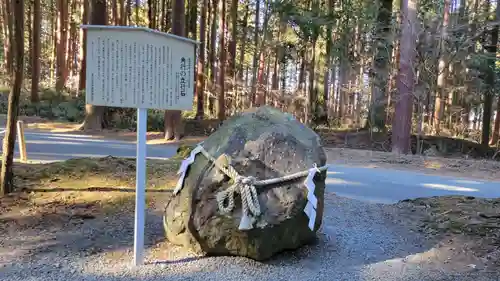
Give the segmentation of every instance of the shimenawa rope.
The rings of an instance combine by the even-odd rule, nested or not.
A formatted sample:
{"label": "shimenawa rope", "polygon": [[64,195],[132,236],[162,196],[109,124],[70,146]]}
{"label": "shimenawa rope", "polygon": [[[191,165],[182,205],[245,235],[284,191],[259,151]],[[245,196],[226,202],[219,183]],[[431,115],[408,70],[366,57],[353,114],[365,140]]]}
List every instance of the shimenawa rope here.
{"label": "shimenawa rope", "polygon": [[[247,177],[239,175],[237,171],[230,165],[224,167],[217,163],[215,158],[211,155],[199,144],[199,151],[208,159],[222,172],[234,181],[233,185],[223,191],[219,192],[216,196],[219,210],[223,213],[228,214],[234,209],[234,194],[239,192],[242,202],[242,209],[243,215],[239,227],[240,230],[247,230],[253,228],[252,224],[255,216],[259,216],[261,213],[256,186],[263,186],[280,183],[304,177],[309,174],[309,170],[299,172],[281,177],[263,180],[258,180],[254,177],[251,176]],[[313,167],[317,173],[327,169],[327,166],[317,167],[315,163]],[[227,198],[227,205],[224,204]]]}

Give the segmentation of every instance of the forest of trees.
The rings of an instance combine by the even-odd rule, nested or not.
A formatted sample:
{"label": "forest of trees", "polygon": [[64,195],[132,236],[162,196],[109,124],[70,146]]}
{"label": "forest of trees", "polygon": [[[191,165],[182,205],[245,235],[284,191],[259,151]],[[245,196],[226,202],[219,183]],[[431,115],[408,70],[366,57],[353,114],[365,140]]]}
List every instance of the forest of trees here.
{"label": "forest of trees", "polygon": [[[377,0],[171,0],[30,0],[26,1],[6,0],[0,6],[0,62],[2,78],[10,88],[14,83],[17,63],[22,62],[24,74],[21,98],[32,104],[40,102],[41,94],[46,88],[75,99],[85,94],[85,36],[80,24],[137,25],[182,35],[199,41],[196,90],[192,118],[217,118],[221,120],[252,106],[271,105],[293,114],[304,123],[311,125],[326,125],[332,128],[358,128],[392,132],[392,151],[406,153],[410,150],[410,134],[426,135],[431,134],[471,139],[485,145],[498,143],[500,122],[500,103],[498,92],[497,50],[500,14],[500,7],[492,0]],[[109,125],[105,108],[86,105],[82,129],[100,129]],[[19,20],[13,11],[23,2],[24,18],[22,31],[24,35],[24,61],[18,59],[15,23]],[[165,122],[166,138],[173,138],[175,122]],[[165,112],[166,120],[177,120],[180,112]]]}

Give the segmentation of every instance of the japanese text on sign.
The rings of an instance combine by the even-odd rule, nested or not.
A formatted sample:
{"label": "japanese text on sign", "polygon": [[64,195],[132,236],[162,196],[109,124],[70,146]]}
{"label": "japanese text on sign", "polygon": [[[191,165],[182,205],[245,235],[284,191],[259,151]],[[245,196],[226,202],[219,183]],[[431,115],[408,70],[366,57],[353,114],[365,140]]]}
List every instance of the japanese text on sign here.
{"label": "japanese text on sign", "polygon": [[194,88],[194,64],[195,44],[166,36],[142,30],[124,29],[90,29],[88,30],[87,57],[87,91],[86,95],[87,103],[97,105],[120,107],[188,110],[192,108]]}

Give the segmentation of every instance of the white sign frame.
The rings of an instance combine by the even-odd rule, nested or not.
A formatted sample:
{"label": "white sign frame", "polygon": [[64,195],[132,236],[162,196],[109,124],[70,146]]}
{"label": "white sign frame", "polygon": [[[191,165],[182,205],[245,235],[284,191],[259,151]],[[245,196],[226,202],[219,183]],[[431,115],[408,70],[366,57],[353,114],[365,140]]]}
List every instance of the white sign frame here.
{"label": "white sign frame", "polygon": [[[146,179],[146,157],[147,109],[177,110],[191,110],[194,96],[195,83],[196,47],[199,42],[186,38],[142,27],[126,26],[82,25],[81,28],[87,31],[86,84],[86,103],[101,106],[137,108],[136,189],[134,231],[134,265],[138,266],[144,264],[145,195]],[[160,63],[150,61],[155,58],[160,59]],[[175,57],[178,62],[172,62]],[[171,78],[175,72],[175,79]],[[129,56],[124,58],[124,53]]]}

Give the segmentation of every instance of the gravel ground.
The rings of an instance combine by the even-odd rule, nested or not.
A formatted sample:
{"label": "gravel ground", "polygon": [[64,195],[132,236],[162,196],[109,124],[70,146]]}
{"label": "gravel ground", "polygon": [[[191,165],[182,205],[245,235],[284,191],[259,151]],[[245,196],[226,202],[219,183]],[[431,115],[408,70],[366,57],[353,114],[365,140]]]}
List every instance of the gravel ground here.
{"label": "gravel ground", "polygon": [[285,253],[266,263],[260,263],[242,258],[228,257],[204,258],[190,257],[180,253],[179,249],[162,241],[160,209],[148,214],[147,236],[148,254],[148,264],[137,269],[131,266],[131,244],[133,233],[132,217],[128,214],[99,221],[89,220],[77,225],[68,225],[65,232],[60,231],[42,235],[33,230],[20,233],[11,233],[8,239],[0,238],[0,280],[48,281],[53,280],[89,281],[94,280],[120,281],[143,280],[237,280],[241,281],[250,280],[345,280],[349,281],[366,280],[419,280],[468,280],[483,281],[500,280],[499,276],[493,276],[483,272],[458,272],[453,274],[433,258],[435,254],[430,241],[424,241],[418,234],[408,231],[394,220],[393,207],[367,203],[338,197],[327,193],[323,228],[318,235],[318,243],[293,253]]}

